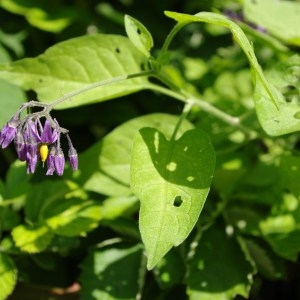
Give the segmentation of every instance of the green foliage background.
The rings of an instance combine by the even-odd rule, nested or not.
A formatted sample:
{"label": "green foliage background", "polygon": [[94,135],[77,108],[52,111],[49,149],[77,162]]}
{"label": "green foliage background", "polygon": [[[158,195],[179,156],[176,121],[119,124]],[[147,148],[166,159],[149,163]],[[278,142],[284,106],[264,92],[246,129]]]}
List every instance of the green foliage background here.
{"label": "green foliage background", "polygon": [[45,103],[60,102],[51,113],[69,132],[79,153],[79,171],[73,172],[67,166],[63,177],[46,177],[41,164],[34,175],[27,175],[24,164],[17,161],[13,146],[0,151],[0,299],[151,299],[275,299],[296,299],[300,297],[298,256],[300,249],[300,160],[299,155],[300,103],[300,59],[298,54],[300,45],[300,1],[255,0],[233,1],[87,1],[43,1],[1,0],[0,5],[0,87],[1,95],[0,124],[1,128],[23,102],[34,99]]}

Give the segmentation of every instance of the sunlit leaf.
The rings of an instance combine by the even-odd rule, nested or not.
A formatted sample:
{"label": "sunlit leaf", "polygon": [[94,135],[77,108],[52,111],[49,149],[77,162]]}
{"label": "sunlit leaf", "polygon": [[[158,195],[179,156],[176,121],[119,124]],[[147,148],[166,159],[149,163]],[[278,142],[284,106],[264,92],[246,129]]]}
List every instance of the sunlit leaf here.
{"label": "sunlit leaf", "polygon": [[[228,28],[231,32],[235,41],[237,42],[247,57],[253,72],[252,78],[255,88],[254,100],[259,121],[264,130],[270,135],[276,136],[300,130],[300,121],[296,113],[300,111],[300,106],[296,103],[287,103],[283,95],[271,82],[267,80],[258,62],[252,45],[240,27],[234,22],[222,15],[208,12],[201,12],[195,15],[189,15],[166,11],[166,15],[174,19],[178,22],[173,31],[176,32],[184,26],[193,22],[201,22],[223,26]],[[295,76],[299,76],[299,72],[297,72]]]}
{"label": "sunlit leaf", "polygon": [[128,15],[125,15],[125,29],[127,34],[129,38],[133,43],[145,56],[149,57],[150,55],[150,51],[153,46],[153,40],[151,34],[143,24],[134,18]]}
{"label": "sunlit leaf", "polygon": [[15,114],[17,110],[25,100],[24,94],[21,89],[13,84],[10,83],[0,79],[1,101],[1,105],[6,108],[5,109],[1,109],[0,112],[0,127],[1,129],[3,125],[7,123],[10,118]]}
{"label": "sunlit leaf", "polygon": [[3,300],[7,299],[7,298],[12,292],[16,283],[17,279],[17,270],[11,258],[4,253],[0,252],[0,299]]}
{"label": "sunlit leaf", "polygon": [[214,169],[215,159],[214,150],[206,134],[200,129],[189,130],[178,139],[169,140],[159,130],[152,128],[142,128],[134,141],[131,164],[131,186],[134,193],[141,200],[139,223],[141,234],[148,256],[148,269],[152,269],[157,263],[172,247],[181,244],[189,234],[197,221],[208,194]]}
{"label": "sunlit leaf", "polygon": [[268,32],[289,44],[300,46],[300,27],[298,24],[299,20],[300,6],[299,2],[295,1],[279,1],[275,2],[272,0],[258,0],[254,1],[250,0],[246,0],[243,4],[243,12],[247,20],[263,28]]}
{"label": "sunlit leaf", "polygon": [[53,237],[53,233],[50,228],[45,225],[41,225],[37,224],[38,225],[20,225],[14,228],[12,232],[13,239],[17,247],[19,247],[22,251],[30,253],[37,253],[43,251],[50,243]]}
{"label": "sunlit leaf", "polygon": [[[0,65],[0,77],[22,87],[26,90],[33,89],[38,95],[39,100],[45,103],[49,103],[67,93],[76,90],[84,88],[93,83],[111,79],[120,76],[141,72],[142,65],[145,59],[144,55],[132,45],[128,38],[116,35],[110,35],[98,34],[79,37],[62,42],[55,45],[50,48],[44,53],[35,58],[27,58],[8,64]],[[72,101],[67,101],[59,105],[58,108],[65,108],[99,102],[132,93],[147,88],[148,82],[147,77],[140,77],[127,80],[123,80],[117,83],[102,86],[76,96],[72,96]]]}

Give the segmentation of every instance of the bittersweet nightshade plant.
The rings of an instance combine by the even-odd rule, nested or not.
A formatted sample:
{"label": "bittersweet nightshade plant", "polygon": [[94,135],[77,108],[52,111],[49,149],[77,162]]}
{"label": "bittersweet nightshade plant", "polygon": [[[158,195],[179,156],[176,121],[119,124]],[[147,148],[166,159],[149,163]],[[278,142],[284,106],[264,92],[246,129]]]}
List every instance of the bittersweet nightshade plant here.
{"label": "bittersweet nightshade plant", "polygon": [[[244,298],[259,299],[251,289],[256,279],[260,282],[284,279],[286,260],[297,262],[300,246],[299,133],[300,127],[299,75],[300,57],[292,54],[299,45],[300,32],[294,28],[299,18],[293,1],[246,0],[242,1],[210,1],[221,14],[202,11],[196,14],[164,12],[177,23],[167,35],[162,36],[164,22],[160,23],[154,38],[145,25],[131,16],[125,15],[125,30],[128,37],[112,34],[90,34],[66,40],[52,46],[37,57],[26,58],[0,65],[0,92],[4,80],[36,93],[38,101],[25,102],[18,110],[0,116],[3,126],[0,135],[0,147],[5,148],[14,143],[18,160],[10,166],[0,180],[0,300],[8,298],[17,281],[41,284],[56,287],[70,283],[72,292],[76,286],[81,299],[142,300],[147,299],[212,300]],[[0,153],[10,163],[16,157],[7,149]],[[35,26],[60,25],[45,18]],[[44,174],[63,176],[54,178],[39,175],[40,165],[44,165]],[[279,32],[284,11],[289,23]],[[157,35],[163,43],[161,49],[153,49]],[[65,172],[66,159],[73,170],[81,169],[77,172]],[[11,10],[14,3],[21,1],[2,1]],[[77,136],[74,146],[68,131]],[[82,141],[82,154],[75,150]],[[202,1],[193,1],[193,10]],[[167,99],[176,103],[164,106]],[[25,170],[36,175],[26,177]],[[126,95],[118,101],[108,101]],[[53,109],[59,110],[55,119]],[[60,38],[67,37],[67,29]],[[32,9],[26,5],[26,13]]]}

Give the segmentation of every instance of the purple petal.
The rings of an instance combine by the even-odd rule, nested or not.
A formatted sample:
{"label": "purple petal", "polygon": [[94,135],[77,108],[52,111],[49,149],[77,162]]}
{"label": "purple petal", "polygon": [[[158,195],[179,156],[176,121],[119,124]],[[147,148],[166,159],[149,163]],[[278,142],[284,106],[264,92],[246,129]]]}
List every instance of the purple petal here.
{"label": "purple petal", "polygon": [[27,151],[24,137],[22,132],[20,131],[22,130],[18,130],[16,136],[14,140],[15,147],[18,157],[21,161],[25,161],[26,159],[26,153]]}
{"label": "purple petal", "polygon": [[69,159],[71,167],[74,171],[77,170],[78,170],[78,156],[76,155],[69,155]]}
{"label": "purple petal", "polygon": [[52,146],[50,149],[49,154],[47,161],[47,170],[46,175],[53,175],[53,174],[55,170],[55,160],[54,160],[56,149],[55,151],[55,147]]}
{"label": "purple petal", "polygon": [[62,176],[64,171],[65,161],[64,155],[62,151],[59,149],[54,157],[54,161],[56,173],[60,176]]}
{"label": "purple petal", "polygon": [[32,124],[33,122],[28,121],[26,125],[26,132],[25,130],[24,136],[26,147],[26,155],[27,169],[27,173],[34,173],[38,158],[38,143],[34,134],[32,130]]}
{"label": "purple petal", "polygon": [[41,142],[45,143],[50,144],[54,143],[57,139],[58,137],[58,133],[56,129],[53,129],[53,132],[52,129],[51,124],[49,120],[47,118],[44,125],[43,131],[41,135]]}
{"label": "purple petal", "polygon": [[17,128],[13,127],[8,124],[4,126],[1,131],[0,142],[0,144],[3,149],[7,147],[13,140],[15,137],[17,132]]}
{"label": "purple petal", "polygon": [[20,116],[21,115],[17,114],[13,116],[2,129],[0,135],[0,144],[3,149],[5,148],[12,142],[16,135],[18,126],[20,125]]}
{"label": "purple petal", "polygon": [[30,118],[27,122],[27,132],[31,131],[31,134],[33,134],[36,140],[40,142],[41,142],[41,137],[37,127],[37,121],[35,122],[33,122]]}
{"label": "purple petal", "polygon": [[68,134],[66,136],[68,141],[69,149],[68,154],[70,163],[73,170],[77,170],[78,168],[78,155],[76,150],[73,146],[70,138]]}

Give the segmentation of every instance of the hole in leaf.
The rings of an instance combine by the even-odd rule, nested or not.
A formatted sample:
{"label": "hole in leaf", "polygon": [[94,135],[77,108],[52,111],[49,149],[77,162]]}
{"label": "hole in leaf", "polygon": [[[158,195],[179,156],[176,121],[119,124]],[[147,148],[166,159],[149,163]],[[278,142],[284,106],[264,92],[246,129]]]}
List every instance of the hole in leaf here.
{"label": "hole in leaf", "polygon": [[118,47],[115,49],[116,53],[121,53],[120,49]]}
{"label": "hole in leaf", "polygon": [[182,196],[176,196],[173,202],[173,206],[178,207],[180,207],[183,202],[182,198],[180,197]]}
{"label": "hole in leaf", "polygon": [[137,32],[140,36],[141,32],[141,31],[138,27]]}

